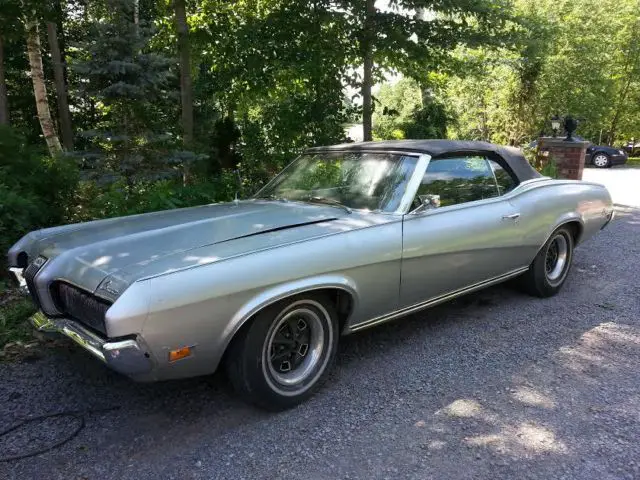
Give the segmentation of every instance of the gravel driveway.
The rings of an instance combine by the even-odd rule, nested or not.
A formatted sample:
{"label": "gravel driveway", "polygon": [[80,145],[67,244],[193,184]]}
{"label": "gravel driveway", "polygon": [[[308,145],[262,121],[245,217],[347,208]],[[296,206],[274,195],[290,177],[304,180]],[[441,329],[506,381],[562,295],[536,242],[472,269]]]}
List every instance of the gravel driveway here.
{"label": "gravel driveway", "polygon": [[[0,431],[28,415],[119,406],[118,410],[85,414],[85,428],[62,447],[29,459],[0,464],[0,479],[97,479],[150,478],[203,479],[332,479],[423,478],[534,479],[566,478],[603,480],[640,478],[640,296],[637,291],[640,268],[640,210],[620,210],[616,223],[577,250],[571,275],[561,295],[543,300],[531,298],[502,285],[420,314],[344,339],[337,365],[326,387],[308,403],[285,413],[267,414],[238,402],[223,376],[147,385],[135,384],[109,371],[80,351],[55,351],[32,363],[0,364]],[[63,417],[37,422],[0,439],[0,456],[18,453],[58,440],[78,428],[80,419]]]}

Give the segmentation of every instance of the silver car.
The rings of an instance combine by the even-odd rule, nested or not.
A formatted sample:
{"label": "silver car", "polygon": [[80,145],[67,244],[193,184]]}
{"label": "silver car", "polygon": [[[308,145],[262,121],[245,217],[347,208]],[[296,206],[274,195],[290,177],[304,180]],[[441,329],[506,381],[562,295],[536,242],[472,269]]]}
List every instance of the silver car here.
{"label": "silver car", "polygon": [[255,403],[269,409],[284,409],[305,400],[323,382],[336,355],[339,337],[397,318],[517,276],[523,288],[540,298],[558,293],[567,278],[575,246],[594,235],[611,221],[614,212],[610,195],[602,185],[580,181],[550,179],[535,172],[518,150],[480,142],[428,140],[359,143],[308,149],[251,199],[49,228],[27,234],[9,250],[9,265],[41,310],[31,320],[37,329],[65,334],[113,369],[141,382],[211,374],[222,362],[236,390]]}

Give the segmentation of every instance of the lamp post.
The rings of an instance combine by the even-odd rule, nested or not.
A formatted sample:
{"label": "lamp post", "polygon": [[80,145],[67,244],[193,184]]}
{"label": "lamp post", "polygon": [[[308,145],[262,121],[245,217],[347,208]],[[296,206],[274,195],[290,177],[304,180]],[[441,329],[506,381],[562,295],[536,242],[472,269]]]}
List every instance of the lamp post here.
{"label": "lamp post", "polygon": [[[556,168],[558,178],[563,178],[577,180],[581,180],[584,166],[586,150],[589,142],[574,138],[574,134],[579,123],[578,119],[570,115],[560,117],[557,114],[547,120],[546,124],[551,125],[553,132],[553,137],[541,137],[539,140],[539,154],[543,157],[549,157],[546,163],[544,159],[537,157],[542,167],[543,166],[548,162],[552,161]],[[558,138],[558,132],[563,130],[566,131],[566,138]]]}
{"label": "lamp post", "polygon": [[556,113],[551,119],[551,125],[553,133],[553,137],[555,138],[556,137],[561,125],[561,119]]}

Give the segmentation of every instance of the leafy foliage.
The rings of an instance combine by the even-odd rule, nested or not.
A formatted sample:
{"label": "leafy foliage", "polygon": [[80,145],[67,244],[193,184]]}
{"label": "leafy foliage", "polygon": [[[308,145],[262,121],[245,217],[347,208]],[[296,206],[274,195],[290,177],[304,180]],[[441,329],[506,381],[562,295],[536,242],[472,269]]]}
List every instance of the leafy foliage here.
{"label": "leafy foliage", "polygon": [[144,181],[129,184],[123,181],[112,183],[102,188],[94,182],[81,182],[77,190],[77,207],[70,215],[70,220],[76,222],[178,208],[232,200],[237,190],[237,183],[230,172],[212,181],[201,181],[185,186],[180,182],[174,180]]}
{"label": "leafy foliage", "polygon": [[446,136],[447,124],[449,120],[445,107],[439,101],[432,97],[427,88],[421,89],[415,80],[408,78],[403,78],[394,85],[386,84],[382,85],[376,97],[379,106],[374,114],[374,138],[385,139],[398,139],[409,138],[413,139],[434,138],[442,138]]}
{"label": "leafy foliage", "polygon": [[549,133],[549,118],[555,114],[573,116],[581,120],[578,133],[596,143],[620,144],[640,135],[640,115],[635,107],[640,99],[640,23],[637,0],[614,1],[581,0],[577,2],[545,0],[533,3],[522,0],[517,0],[514,5],[522,27],[517,48],[512,50],[458,49],[455,56],[467,65],[463,75],[457,74],[448,78],[441,99],[451,105],[452,115],[458,120],[449,133],[452,137],[481,139],[518,145],[525,144],[545,130]]}
{"label": "leafy foliage", "polygon": [[25,297],[4,299],[2,294],[4,286],[0,285],[0,354],[7,343],[23,341],[29,339],[32,334],[32,329],[29,325],[26,320],[29,316],[33,314],[35,309],[33,302]]}
{"label": "leafy foliage", "polygon": [[77,170],[73,161],[63,157],[53,159],[27,145],[24,137],[11,128],[0,126],[0,206],[0,250],[5,251],[22,235],[31,230],[64,222],[77,180]]}
{"label": "leafy foliage", "polygon": [[109,8],[103,11],[92,11],[93,19],[87,26],[86,34],[79,46],[79,54],[74,65],[77,74],[83,77],[82,92],[91,98],[99,118],[94,129],[82,133],[94,150],[92,158],[102,170],[121,173],[127,177],[146,172],[161,169],[163,161],[167,160],[174,144],[170,119],[167,115],[167,109],[178,97],[173,85],[174,75],[173,62],[164,55],[150,50],[150,42],[154,32],[153,26],[148,21],[134,22],[134,2],[127,0],[108,0],[106,4]]}
{"label": "leafy foliage", "polygon": [[[572,114],[582,120],[579,132],[593,140],[614,141],[640,136],[640,118],[635,107],[640,101],[640,25],[636,0],[541,0],[533,4],[524,0],[470,0],[460,1],[392,0],[367,14],[367,0],[315,0],[311,2],[284,0],[190,0],[186,2],[193,84],[195,137],[189,151],[184,151],[181,140],[177,37],[172,3],[149,0],[58,0],[51,3],[7,0],[0,16],[3,22],[4,58],[12,131],[2,130],[0,181],[2,239],[9,243],[25,231],[45,225],[191,205],[250,194],[306,147],[345,141],[344,125],[358,113],[358,103],[344,97],[362,88],[361,66],[366,49],[372,50],[374,80],[382,82],[390,72],[402,77],[395,85],[384,84],[376,95],[373,130],[376,138],[412,138],[453,137],[522,145],[539,135],[551,114]],[[22,14],[27,7],[41,23],[52,21],[57,23],[78,149],[74,158],[47,159],[40,150],[42,144],[28,72]],[[52,62],[44,50],[45,76],[51,79]]]}

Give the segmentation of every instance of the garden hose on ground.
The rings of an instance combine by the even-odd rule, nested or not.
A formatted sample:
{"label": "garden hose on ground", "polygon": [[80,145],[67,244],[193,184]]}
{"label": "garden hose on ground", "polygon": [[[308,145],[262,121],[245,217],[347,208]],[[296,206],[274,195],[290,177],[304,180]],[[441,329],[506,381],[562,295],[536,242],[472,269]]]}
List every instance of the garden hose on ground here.
{"label": "garden hose on ground", "polygon": [[85,426],[85,415],[108,412],[120,409],[119,405],[114,407],[110,407],[95,409],[91,409],[80,411],[65,411],[26,418],[20,421],[15,425],[5,430],[0,432],[0,438],[4,437],[9,434],[28,424],[39,421],[52,418],[68,417],[71,420],[75,420],[77,424],[76,428],[64,438],[54,443],[41,448],[36,449],[24,454],[5,456],[0,456],[0,463],[15,461],[31,457],[50,451],[63,445],[77,436]]}

